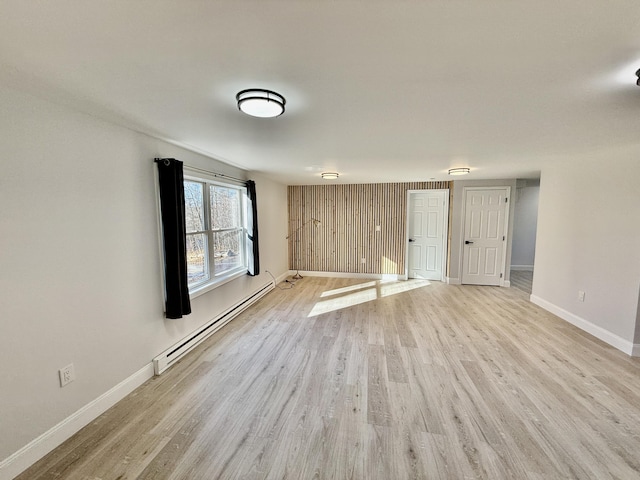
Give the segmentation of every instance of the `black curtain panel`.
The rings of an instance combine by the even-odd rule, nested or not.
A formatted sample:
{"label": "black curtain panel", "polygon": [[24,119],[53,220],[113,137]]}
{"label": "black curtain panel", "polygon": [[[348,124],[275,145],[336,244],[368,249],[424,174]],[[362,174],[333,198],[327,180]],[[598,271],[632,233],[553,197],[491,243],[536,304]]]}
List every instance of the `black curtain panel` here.
{"label": "black curtain panel", "polygon": [[260,271],[259,254],[258,229],[257,207],[255,182],[251,180],[246,181],[247,193],[247,197],[250,204],[248,210],[248,217],[247,241],[248,249],[248,274],[252,276],[259,275]]}
{"label": "black curtain panel", "polygon": [[164,251],[165,272],[166,318],[177,319],[191,313],[187,273],[185,211],[183,176],[183,163],[175,159],[155,159],[158,169]]}

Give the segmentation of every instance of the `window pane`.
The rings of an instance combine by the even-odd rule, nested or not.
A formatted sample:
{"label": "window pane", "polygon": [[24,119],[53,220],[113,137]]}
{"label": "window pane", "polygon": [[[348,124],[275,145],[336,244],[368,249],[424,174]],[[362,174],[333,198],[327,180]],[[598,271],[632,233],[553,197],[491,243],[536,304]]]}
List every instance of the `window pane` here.
{"label": "window pane", "polygon": [[214,259],[215,265],[214,270],[216,275],[243,265],[243,258],[241,246],[242,244],[242,230],[233,230],[235,231],[217,232],[213,233],[214,241]]}
{"label": "window pane", "polygon": [[196,284],[208,279],[209,278],[208,269],[208,264],[207,241],[206,234],[188,234],[186,237],[187,265],[188,285]]}
{"label": "window pane", "polygon": [[241,203],[240,191],[238,189],[215,186],[212,185],[210,190],[211,212],[211,220],[212,230],[241,227],[240,207]]}
{"label": "window pane", "polygon": [[204,213],[203,190],[204,185],[202,183],[191,181],[184,181],[185,199],[185,219],[187,233],[192,232],[204,231]]}

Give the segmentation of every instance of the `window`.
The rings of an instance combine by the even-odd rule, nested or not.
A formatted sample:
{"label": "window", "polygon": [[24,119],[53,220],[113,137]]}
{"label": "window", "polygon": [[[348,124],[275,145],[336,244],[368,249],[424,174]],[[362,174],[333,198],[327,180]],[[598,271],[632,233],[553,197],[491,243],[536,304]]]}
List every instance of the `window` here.
{"label": "window", "polygon": [[190,294],[246,272],[247,268],[247,257],[245,245],[245,202],[244,188],[227,184],[215,183],[208,180],[184,177],[187,263],[188,283]]}

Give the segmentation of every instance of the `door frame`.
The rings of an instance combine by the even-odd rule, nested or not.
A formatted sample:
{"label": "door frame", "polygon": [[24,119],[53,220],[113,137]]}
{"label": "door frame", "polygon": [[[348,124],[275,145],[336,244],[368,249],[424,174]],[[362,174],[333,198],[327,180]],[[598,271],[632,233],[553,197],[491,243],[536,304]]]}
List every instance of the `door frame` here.
{"label": "door frame", "polygon": [[444,192],[444,222],[443,229],[442,266],[441,279],[439,280],[446,283],[447,275],[449,236],[449,234],[450,198],[450,189],[416,189],[414,190],[407,190],[407,195],[405,239],[405,268],[404,275],[405,279],[409,280],[409,244],[410,222],[411,194],[435,192]]}
{"label": "door frame", "polygon": [[509,231],[509,219],[511,212],[511,186],[505,185],[498,185],[494,186],[484,186],[480,187],[472,186],[467,186],[463,187],[462,202],[462,208],[459,250],[460,251],[458,268],[460,283],[462,284],[464,257],[464,245],[466,233],[465,229],[467,193],[468,191],[489,190],[495,190],[502,189],[506,190],[507,205],[503,229],[503,234],[505,238],[502,256],[501,276],[499,286],[501,287],[510,286],[506,279],[506,269],[507,247],[510,241],[508,233]]}

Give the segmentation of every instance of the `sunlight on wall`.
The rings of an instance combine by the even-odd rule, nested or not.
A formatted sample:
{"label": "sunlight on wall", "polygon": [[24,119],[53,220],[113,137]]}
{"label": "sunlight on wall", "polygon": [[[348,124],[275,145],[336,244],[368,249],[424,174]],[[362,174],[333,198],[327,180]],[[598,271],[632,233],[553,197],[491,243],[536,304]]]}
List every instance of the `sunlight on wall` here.
{"label": "sunlight on wall", "polygon": [[320,295],[322,298],[333,297],[329,299],[317,302],[307,317],[314,317],[319,315],[365,303],[371,301],[424,287],[430,285],[430,282],[426,280],[410,280],[406,281],[384,280],[379,281],[373,281],[324,292]]}
{"label": "sunlight on wall", "polygon": [[393,261],[385,256],[383,256],[381,260],[380,271],[384,274],[396,273],[398,271],[397,268],[397,263]]}

